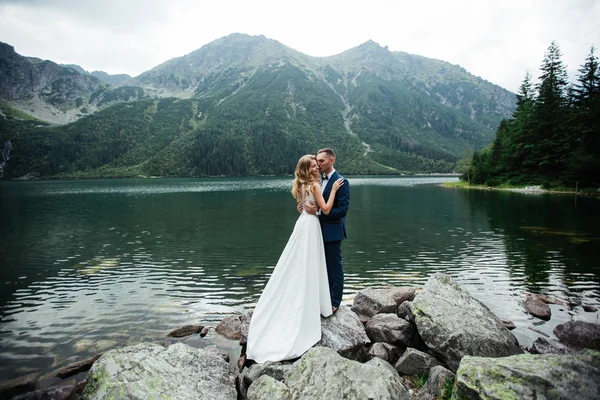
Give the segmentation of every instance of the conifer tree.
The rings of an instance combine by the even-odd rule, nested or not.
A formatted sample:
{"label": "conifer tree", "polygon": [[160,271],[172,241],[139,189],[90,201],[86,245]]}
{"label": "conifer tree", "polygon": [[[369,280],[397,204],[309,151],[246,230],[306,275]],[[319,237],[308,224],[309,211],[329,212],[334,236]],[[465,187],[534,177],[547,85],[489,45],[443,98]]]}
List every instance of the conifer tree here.
{"label": "conifer tree", "polygon": [[562,62],[560,48],[554,40],[549,47],[542,63],[541,70],[540,82],[536,87],[538,92],[534,108],[534,116],[536,127],[530,161],[534,165],[539,165],[538,173],[544,176],[553,176],[560,175],[564,170],[570,148],[571,141],[567,129],[567,88],[568,84],[566,68]]}

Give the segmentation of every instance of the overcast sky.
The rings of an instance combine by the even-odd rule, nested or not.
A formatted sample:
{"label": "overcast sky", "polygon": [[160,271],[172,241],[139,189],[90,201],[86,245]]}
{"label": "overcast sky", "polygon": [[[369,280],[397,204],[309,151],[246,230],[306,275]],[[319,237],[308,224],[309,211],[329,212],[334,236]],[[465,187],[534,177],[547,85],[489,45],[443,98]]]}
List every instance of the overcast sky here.
{"label": "overcast sky", "polygon": [[588,54],[591,46],[600,47],[600,0],[370,0],[366,1],[308,0],[297,1],[273,0],[33,0],[0,0],[0,41],[13,45],[19,54],[65,63],[78,64],[88,71],[101,70],[112,74],[123,73],[135,76],[172,58],[185,55],[214,40],[232,33],[261,34],[311,56],[330,56],[357,46],[370,39],[392,51],[401,51],[438,59],[462,66],[471,73],[516,92],[528,69],[536,78],[545,53],[552,40],[557,40],[572,80]]}

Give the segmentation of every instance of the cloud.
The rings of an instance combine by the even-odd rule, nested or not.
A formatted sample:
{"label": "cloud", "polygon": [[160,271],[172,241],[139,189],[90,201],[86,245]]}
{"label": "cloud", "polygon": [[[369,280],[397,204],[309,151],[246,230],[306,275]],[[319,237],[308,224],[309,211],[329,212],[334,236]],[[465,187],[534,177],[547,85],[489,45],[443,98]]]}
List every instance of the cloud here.
{"label": "cloud", "polygon": [[600,45],[600,2],[592,0],[507,0],[495,2],[467,0],[441,1],[434,0],[410,1],[403,0],[339,1],[307,0],[295,3],[270,0],[241,1],[145,0],[92,0],[88,1],[66,0],[0,0],[0,39],[14,46],[20,54],[48,59],[61,63],[79,64],[86,69],[137,75],[171,58],[185,55],[216,39],[236,32],[269,37],[297,50],[313,56],[326,56],[336,54],[371,40],[394,51],[402,51],[459,64],[473,74],[516,92],[528,68],[536,77],[546,49],[553,39],[559,43],[572,80],[592,45]]}

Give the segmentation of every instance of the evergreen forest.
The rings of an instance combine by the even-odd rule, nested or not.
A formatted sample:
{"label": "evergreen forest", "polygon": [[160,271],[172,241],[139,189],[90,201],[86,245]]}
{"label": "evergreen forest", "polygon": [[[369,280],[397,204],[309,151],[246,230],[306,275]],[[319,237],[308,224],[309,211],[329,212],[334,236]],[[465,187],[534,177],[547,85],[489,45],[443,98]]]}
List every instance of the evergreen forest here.
{"label": "evergreen forest", "polygon": [[569,84],[566,68],[561,59],[561,53],[557,43],[552,41],[542,62],[539,82],[534,83],[528,71],[517,95],[517,105],[512,117],[501,122],[491,145],[473,154],[471,159],[464,163],[462,179],[472,184],[483,184],[488,186],[509,185],[540,185],[545,188],[560,187],[567,188],[600,187],[600,71],[594,47],[578,70],[577,82]]}

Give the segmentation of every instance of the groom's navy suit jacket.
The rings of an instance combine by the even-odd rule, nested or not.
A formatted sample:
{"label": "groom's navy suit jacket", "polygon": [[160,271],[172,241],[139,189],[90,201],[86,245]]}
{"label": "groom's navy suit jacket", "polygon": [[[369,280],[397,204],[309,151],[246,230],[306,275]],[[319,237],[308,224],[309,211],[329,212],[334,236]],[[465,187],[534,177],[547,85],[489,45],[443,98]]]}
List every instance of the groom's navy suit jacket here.
{"label": "groom's navy suit jacket", "polygon": [[337,179],[342,178],[344,179],[344,185],[341,186],[337,192],[335,197],[332,209],[328,215],[322,214],[319,216],[321,224],[323,239],[326,242],[340,241],[347,237],[346,234],[346,226],[345,219],[349,206],[350,201],[349,184],[346,179],[335,171],[329,179],[325,188],[322,192],[325,202],[327,202],[331,193],[331,189],[333,184]]}

